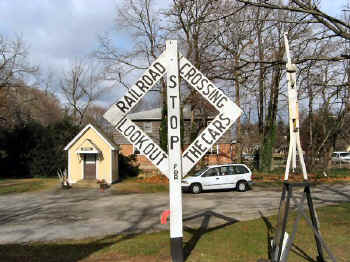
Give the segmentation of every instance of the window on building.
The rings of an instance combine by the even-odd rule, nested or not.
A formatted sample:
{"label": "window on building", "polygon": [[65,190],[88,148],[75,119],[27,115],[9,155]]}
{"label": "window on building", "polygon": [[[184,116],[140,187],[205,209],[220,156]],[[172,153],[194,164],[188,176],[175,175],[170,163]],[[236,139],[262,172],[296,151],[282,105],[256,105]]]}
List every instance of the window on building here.
{"label": "window on building", "polygon": [[152,122],[144,122],[143,124],[144,130],[146,133],[152,133]]}
{"label": "window on building", "polygon": [[218,144],[214,144],[207,152],[207,154],[212,155],[218,155],[219,153],[219,146]]}
{"label": "window on building", "polygon": [[138,149],[138,148],[133,145],[133,154],[137,155],[141,155],[141,153]]}

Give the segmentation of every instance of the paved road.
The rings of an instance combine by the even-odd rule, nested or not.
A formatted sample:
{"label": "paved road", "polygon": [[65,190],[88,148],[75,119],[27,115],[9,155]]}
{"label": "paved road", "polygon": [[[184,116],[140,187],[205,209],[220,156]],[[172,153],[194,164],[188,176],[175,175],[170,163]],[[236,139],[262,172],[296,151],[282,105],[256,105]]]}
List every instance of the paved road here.
{"label": "paved road", "polygon": [[[72,238],[76,239],[111,234],[135,232],[145,232],[168,229],[170,224],[160,226],[160,214],[168,208],[168,193],[142,194],[118,194],[108,191],[101,193],[94,189],[80,189],[74,188],[68,191],[58,190],[50,192],[26,193],[4,196],[0,196],[0,243],[17,243],[33,241],[48,241],[58,239],[67,239]],[[281,193],[279,189],[263,189],[256,188],[244,193],[228,191],[224,192],[209,192],[198,195],[183,194],[184,226],[199,226],[205,217],[209,218],[209,228],[214,225],[222,225],[231,223],[238,220],[247,220],[260,217],[259,210],[266,216],[276,214]],[[340,185],[324,186],[313,188],[313,197],[317,206],[344,202],[350,202],[350,184]]]}

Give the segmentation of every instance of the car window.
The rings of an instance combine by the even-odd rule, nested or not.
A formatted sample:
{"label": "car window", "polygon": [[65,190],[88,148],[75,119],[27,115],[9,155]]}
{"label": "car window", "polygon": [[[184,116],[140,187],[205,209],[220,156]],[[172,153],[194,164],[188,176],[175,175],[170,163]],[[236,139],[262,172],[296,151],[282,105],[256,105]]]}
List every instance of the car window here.
{"label": "car window", "polygon": [[229,166],[223,166],[219,169],[221,169],[221,175],[229,175],[230,171],[229,170]]}
{"label": "car window", "polygon": [[332,153],[332,157],[337,157],[337,154],[336,153]]}
{"label": "car window", "polygon": [[207,170],[207,167],[202,169],[198,171],[195,172],[195,173],[188,175],[190,176],[194,176],[195,177],[199,176],[203,173],[204,173],[205,170]]}
{"label": "car window", "polygon": [[246,167],[239,165],[235,166],[234,167],[234,173],[237,174],[244,174],[249,172]]}
{"label": "car window", "polygon": [[228,175],[234,175],[235,174],[235,170],[234,166],[228,166]]}
{"label": "car window", "polygon": [[350,157],[350,153],[340,153],[340,157]]}
{"label": "car window", "polygon": [[202,177],[207,177],[218,176],[220,173],[218,168],[211,168],[209,169],[208,169]]}

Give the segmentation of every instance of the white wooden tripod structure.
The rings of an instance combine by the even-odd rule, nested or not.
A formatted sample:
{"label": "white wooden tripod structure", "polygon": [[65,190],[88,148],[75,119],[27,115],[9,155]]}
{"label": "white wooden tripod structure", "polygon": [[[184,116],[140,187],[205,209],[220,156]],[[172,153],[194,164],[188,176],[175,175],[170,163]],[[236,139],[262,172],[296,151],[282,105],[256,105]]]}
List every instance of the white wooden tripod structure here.
{"label": "white wooden tripod structure", "polygon": [[298,96],[298,89],[296,85],[296,65],[292,64],[289,50],[289,46],[288,42],[287,33],[284,33],[285,49],[287,58],[286,71],[287,69],[288,92],[289,114],[289,122],[290,138],[289,149],[286,167],[284,180],[287,181],[289,176],[290,167],[292,166],[292,170],[294,173],[296,169],[297,155],[298,153],[300,164],[302,169],[304,180],[308,180],[308,178],[303,155],[303,151],[301,146],[299,128],[299,119]]}
{"label": "white wooden tripod structure", "polygon": [[[296,65],[291,63],[287,34],[285,32],[284,37],[287,60],[286,68],[287,72],[288,90],[289,114],[290,140],[289,149],[281,198],[277,221],[277,226],[275,232],[275,236],[272,242],[270,256],[272,262],[286,262],[294,241],[300,218],[303,216],[312,229],[316,244],[318,257],[317,255],[316,261],[325,262],[324,254],[324,250],[326,251],[333,262],[337,261],[326,244],[321,235],[319,228],[319,223],[316,211],[313,204],[311,193],[310,184],[308,180],[300,139],[299,127],[298,92],[296,84]],[[303,174],[304,181],[300,183],[292,183],[288,182],[288,178],[291,165],[292,163],[292,169],[295,173],[297,158],[297,154],[298,154]],[[297,211],[297,217],[294,222],[293,230],[290,236],[286,232],[286,228],[288,219],[291,200],[295,202]],[[296,200],[293,194],[293,187],[305,187],[300,201]],[[304,213],[304,203],[305,199],[307,202],[310,218]]]}

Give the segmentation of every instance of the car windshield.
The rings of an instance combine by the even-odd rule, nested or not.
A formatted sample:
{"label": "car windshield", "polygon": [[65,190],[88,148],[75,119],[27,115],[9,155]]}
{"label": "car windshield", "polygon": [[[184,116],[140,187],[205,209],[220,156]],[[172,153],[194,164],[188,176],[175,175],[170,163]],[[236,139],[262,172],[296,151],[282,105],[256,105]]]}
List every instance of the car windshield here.
{"label": "car windshield", "polygon": [[199,176],[205,171],[209,168],[204,168],[200,170],[195,172],[195,173],[188,175],[191,176],[195,176],[193,177]]}
{"label": "car windshield", "polygon": [[340,157],[346,157],[346,158],[350,157],[350,153],[342,153],[341,152]]}

